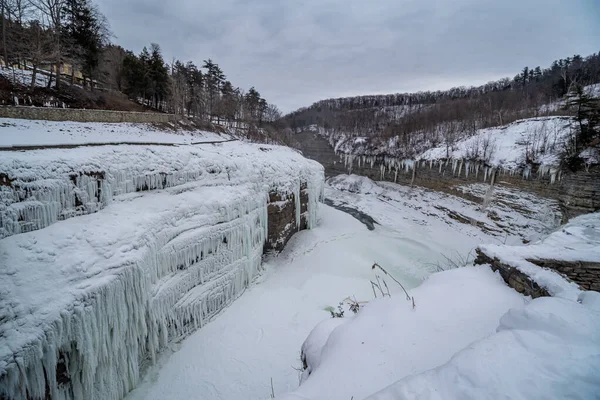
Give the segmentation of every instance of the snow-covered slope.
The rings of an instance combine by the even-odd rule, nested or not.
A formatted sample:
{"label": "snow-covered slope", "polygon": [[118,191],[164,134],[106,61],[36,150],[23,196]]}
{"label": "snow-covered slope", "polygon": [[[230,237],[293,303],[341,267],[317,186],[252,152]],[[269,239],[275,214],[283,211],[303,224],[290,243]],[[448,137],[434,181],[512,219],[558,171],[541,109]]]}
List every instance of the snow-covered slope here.
{"label": "snow-covered slope", "polygon": [[425,399],[512,399],[595,399],[600,391],[600,379],[598,375],[600,368],[600,295],[596,292],[586,292],[581,304],[575,301],[557,298],[539,298],[532,301],[524,308],[511,310],[502,317],[494,334],[472,344],[452,357],[448,363],[424,373],[408,376],[368,398],[372,400]]}
{"label": "snow-covered slope", "polygon": [[449,149],[443,144],[432,148],[416,156],[416,159],[435,160],[450,158],[455,159],[481,160],[492,166],[501,167],[508,170],[513,170],[524,167],[528,163],[547,165],[559,165],[559,154],[564,148],[565,139],[572,134],[572,119],[568,117],[544,117],[517,121],[505,126],[478,130],[475,135],[462,138],[452,144]]}
{"label": "snow-covered slope", "polygon": [[523,169],[529,164],[556,166],[559,162],[559,155],[564,149],[565,141],[573,134],[571,117],[544,117],[516,121],[504,126],[476,130],[474,135],[463,135],[447,140],[444,136],[443,127],[437,132],[432,133],[436,138],[434,142],[430,139],[416,144],[407,152],[406,148],[400,147],[396,137],[376,144],[368,138],[359,138],[353,137],[343,138],[333,143],[335,152],[353,160],[362,160],[368,164],[373,163],[390,165],[383,160],[397,160],[396,165],[403,160],[463,160],[473,162],[481,162],[488,166],[514,171]]}
{"label": "snow-covered slope", "polygon": [[300,186],[305,183],[308,193],[306,220],[309,228],[315,224],[318,201],[323,188],[323,167],[288,148],[230,142],[212,145],[146,146],[140,145],[2,152],[0,159],[2,182],[0,186],[0,229],[5,237],[0,243],[0,397],[118,399],[136,386],[142,371],[166,345],[200,327],[240,295],[259,270],[268,224],[267,210],[270,192],[294,198],[297,225],[301,219]]}
{"label": "snow-covered slope", "polygon": [[578,263],[595,263],[600,265],[600,213],[583,214],[571,220],[565,225],[541,240],[528,246],[512,246],[493,244],[480,245],[480,250],[491,258],[496,258],[501,262],[517,269],[533,279],[536,283],[548,290],[551,295],[564,297],[572,300],[578,297],[579,289],[577,285],[562,278],[556,273],[534,264],[538,260],[553,260],[557,262]]}

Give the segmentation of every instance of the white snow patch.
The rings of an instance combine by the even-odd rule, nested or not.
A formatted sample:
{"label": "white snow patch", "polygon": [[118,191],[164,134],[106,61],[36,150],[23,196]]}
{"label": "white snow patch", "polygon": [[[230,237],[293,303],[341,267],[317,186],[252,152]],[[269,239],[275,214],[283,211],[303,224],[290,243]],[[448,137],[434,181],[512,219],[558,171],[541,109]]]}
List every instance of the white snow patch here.
{"label": "white snow patch", "polygon": [[211,132],[179,130],[170,132],[154,127],[150,124],[132,123],[90,123],[66,121],[53,121],[0,118],[0,148],[5,147],[39,145],[68,145],[94,143],[134,142],[157,143],[167,143],[186,144],[207,141],[217,141],[231,139],[226,135],[220,135]]}
{"label": "white snow patch", "polygon": [[[501,316],[511,309],[522,309],[526,299],[505,285],[501,278],[484,266],[457,269],[432,275],[420,286],[410,291],[410,295],[415,298],[416,308],[400,294],[391,297],[372,301],[361,309],[356,316],[341,319],[346,322],[334,329],[320,351],[320,363],[311,366],[313,371],[297,390],[282,399],[361,399],[403,377],[421,373],[450,361],[454,354],[472,343],[493,333]],[[310,335],[303,348],[310,348],[315,354],[323,337]]]}
{"label": "white snow patch", "polygon": [[440,399],[495,399],[499,398],[516,399],[595,399],[600,391],[600,312],[592,307],[565,299],[544,297],[533,300],[524,309],[512,309],[502,317],[496,333],[475,343],[456,354],[448,363],[424,373],[406,377],[367,399],[373,400],[422,399],[434,400]]}

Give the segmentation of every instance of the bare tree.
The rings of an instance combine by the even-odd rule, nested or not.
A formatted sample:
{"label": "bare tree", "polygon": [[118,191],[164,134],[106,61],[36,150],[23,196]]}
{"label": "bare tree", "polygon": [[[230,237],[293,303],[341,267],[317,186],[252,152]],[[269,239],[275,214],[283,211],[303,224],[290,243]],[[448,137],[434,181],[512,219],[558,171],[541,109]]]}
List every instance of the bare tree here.
{"label": "bare tree", "polygon": [[62,43],[62,35],[61,31],[62,25],[62,13],[66,3],[66,0],[32,0],[32,4],[43,16],[48,21],[53,32],[55,49],[53,53],[57,56],[53,61],[56,69],[56,87],[58,91],[60,88],[60,78],[63,60],[62,58],[63,54]]}

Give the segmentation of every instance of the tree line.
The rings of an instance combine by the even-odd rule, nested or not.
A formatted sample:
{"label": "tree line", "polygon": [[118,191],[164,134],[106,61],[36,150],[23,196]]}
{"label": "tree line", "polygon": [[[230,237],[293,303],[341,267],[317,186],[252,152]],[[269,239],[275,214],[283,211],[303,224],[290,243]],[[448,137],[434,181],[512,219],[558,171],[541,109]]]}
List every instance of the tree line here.
{"label": "tree line", "polygon": [[308,125],[317,124],[331,132],[339,132],[344,134],[388,138],[397,136],[409,143],[411,135],[444,130],[444,134],[451,135],[469,133],[481,128],[506,124],[519,119],[552,114],[571,113],[552,104],[578,87],[600,82],[600,53],[584,57],[578,55],[554,61],[549,68],[526,67],[513,78],[505,78],[476,87],[457,87],[449,90],[385,95],[361,96],[323,100],[289,114],[283,118],[293,129],[298,130]]}
{"label": "tree line", "polygon": [[[32,73],[30,88],[35,89],[36,77],[42,69],[46,75],[50,71],[47,87],[60,91],[63,84],[79,83],[88,90],[113,90],[123,92],[131,99],[148,107],[217,123],[234,123],[238,126],[257,126],[280,119],[281,113],[276,106],[267,102],[253,86],[246,92],[231,83],[217,63],[210,59],[204,60],[200,67],[193,62],[174,59],[169,63],[164,60],[160,46],[154,42],[137,54],[111,42],[113,38],[107,19],[90,0],[0,0],[0,14],[1,32],[0,54],[6,65],[30,69]],[[70,66],[65,78],[64,65]],[[79,79],[78,71],[84,79]]]}

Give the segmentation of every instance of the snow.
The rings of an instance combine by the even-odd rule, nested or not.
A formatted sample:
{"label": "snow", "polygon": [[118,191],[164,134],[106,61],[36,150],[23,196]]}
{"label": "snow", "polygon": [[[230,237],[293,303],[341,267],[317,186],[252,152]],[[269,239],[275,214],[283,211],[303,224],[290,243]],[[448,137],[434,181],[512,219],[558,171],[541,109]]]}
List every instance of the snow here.
{"label": "snow", "polygon": [[[309,228],[316,224],[317,204],[322,191],[323,167],[288,148],[230,142],[217,145],[165,147],[161,146],[115,146],[6,152],[0,160],[0,168],[12,181],[12,186],[2,186],[2,228],[6,234],[18,233],[20,224],[32,224],[37,230],[0,239],[0,393],[12,398],[28,396],[43,398],[46,391],[44,375],[51,382],[56,382],[55,374],[62,354],[66,354],[71,384],[66,386],[50,385],[51,398],[118,399],[135,387],[140,378],[140,374],[171,341],[180,339],[205,324],[242,293],[261,268],[261,257],[267,232],[267,205],[269,191],[294,194],[299,210],[299,183],[307,182],[309,196],[307,220]],[[75,216],[69,197],[71,190],[80,190],[79,196],[94,214]],[[92,175],[80,175],[82,187],[72,188],[71,173],[104,172],[101,191]],[[35,212],[23,212],[15,221],[13,213],[31,205]],[[12,189],[19,185],[23,191],[16,195]],[[56,222],[60,213],[66,220]]]}
{"label": "snow", "polygon": [[492,399],[500,398],[515,399],[544,399],[553,398],[586,399],[596,398],[600,390],[600,312],[589,305],[558,298],[537,298],[521,309],[512,309],[502,317],[495,333],[474,343],[456,354],[448,363],[424,373],[406,377],[368,398],[372,400],[405,399]]}
{"label": "snow", "polygon": [[[181,146],[139,146],[135,145],[119,146],[83,147],[71,149],[51,149],[22,152],[5,152],[0,159],[0,170],[11,179],[14,190],[5,185],[0,187],[0,238],[14,234],[43,228],[56,221],[96,211],[110,203],[112,196],[179,185],[193,181],[201,181],[208,185],[253,183],[265,187],[271,185],[282,193],[299,193],[299,181],[289,178],[303,176],[308,173],[305,165],[311,165],[322,171],[322,167],[313,161],[308,162],[299,154],[291,150],[275,146],[252,146],[237,141],[220,144],[205,144]],[[80,203],[76,203],[74,193]],[[309,183],[315,181],[309,177]]]}
{"label": "snow", "polygon": [[208,141],[218,141],[230,139],[228,135],[219,135],[213,132],[177,130],[172,132],[147,124],[121,123],[89,123],[65,121],[53,121],[0,118],[0,148],[15,146],[70,145],[77,144],[130,142],[187,144]]}
{"label": "snow", "polygon": [[[410,291],[416,302],[416,308],[401,295],[371,301],[354,316],[343,318],[344,322],[332,331],[321,351],[319,364],[312,366],[312,372],[296,391],[281,399],[362,399],[376,391],[393,383],[400,377],[418,374],[448,362],[456,352],[468,346],[475,341],[493,333],[501,316],[512,308],[521,309],[526,300],[513,290],[505,286],[504,282],[487,267],[469,267],[434,274],[418,287]],[[310,336],[304,347],[315,346]]]}
{"label": "snow", "polygon": [[[539,240],[555,229],[560,223],[561,215],[558,202],[508,187],[496,187],[486,207],[463,198],[418,187],[408,187],[388,182],[375,182],[365,177],[353,175],[340,175],[329,180],[325,190],[326,196],[336,204],[350,204],[355,208],[370,215],[378,222],[394,226],[399,221],[411,221],[419,225],[429,227],[425,233],[430,236],[419,238],[426,242],[433,240],[443,243],[456,229],[473,239],[464,242],[456,243],[454,249],[445,256],[465,256],[474,249],[470,244],[475,243],[496,243],[516,245]],[[476,183],[457,187],[457,190],[480,199],[482,203],[488,194],[489,185]]]}
{"label": "snow", "polygon": [[[571,134],[571,117],[547,117],[519,120],[505,126],[477,130],[475,135],[463,138],[454,143],[448,157],[446,146],[442,145],[432,148],[417,156],[416,159],[435,160],[449,158],[456,159],[471,159],[484,160],[489,166],[501,167],[507,170],[513,170],[523,167],[528,161],[544,165],[558,165],[560,152],[562,151],[565,139]],[[485,149],[486,144],[488,148],[486,153]],[[526,159],[529,153],[530,159]]]}
{"label": "snow", "polygon": [[[0,68],[0,76],[4,77],[13,83],[16,83],[25,86],[30,86],[32,78],[33,71],[26,69],[12,69]],[[36,80],[35,85],[39,87],[46,87],[49,79],[49,76],[43,73],[38,70],[36,76]]]}
{"label": "snow", "polygon": [[480,250],[490,257],[496,258],[503,263],[510,265],[525,273],[541,286],[546,288],[554,296],[564,297],[573,300],[577,299],[580,292],[576,284],[565,280],[559,274],[540,267],[528,260],[555,260],[571,262],[595,262],[600,263],[600,213],[584,214],[571,220],[567,224],[541,240],[529,246],[519,247],[493,244],[479,245]]}
{"label": "snow", "polygon": [[[477,205],[460,198],[436,192],[390,184],[375,183],[364,178],[340,177],[325,187],[325,196],[335,203],[344,203],[371,215],[379,223],[372,232],[351,216],[327,206],[319,207],[319,221],[314,229],[296,234],[280,255],[265,260],[263,276],[243,294],[242,298],[227,308],[213,321],[186,339],[159,363],[160,367],[149,373],[143,384],[128,396],[128,400],[147,399],[186,399],[201,396],[205,399],[264,399],[270,397],[272,380],[276,398],[281,398],[297,389],[302,364],[299,353],[306,338],[313,330],[313,339],[304,346],[311,365],[327,376],[328,357],[321,357],[322,365],[318,366],[320,350],[332,331],[352,331],[354,324],[370,325],[370,339],[359,345],[372,350],[373,358],[362,361],[345,362],[360,348],[348,349],[346,356],[332,348],[330,357],[343,357],[346,370],[365,366],[360,375],[352,374],[339,381],[328,381],[321,398],[343,398],[350,390],[374,380],[369,390],[364,385],[359,392],[368,395],[401,378],[393,370],[423,371],[445,363],[458,351],[474,341],[493,333],[500,317],[512,307],[522,307],[526,299],[504,285],[502,279],[485,267],[460,269],[437,275],[431,275],[446,266],[444,254],[455,259],[457,252],[464,257],[480,242],[521,242],[522,235],[542,235],[549,227],[536,222],[551,203],[524,201],[523,216],[514,215],[512,220],[520,221],[509,234],[482,229],[480,225],[461,223],[448,216],[448,212],[469,213],[482,219],[487,212],[477,211]],[[383,266],[415,296],[416,310],[406,300],[400,288],[388,278],[392,299],[374,300],[370,280],[376,279],[371,266],[375,261]],[[368,303],[356,318],[332,319],[326,307],[335,307],[348,296]],[[373,309],[385,314],[393,311],[409,319],[397,330],[399,323],[378,322],[367,313]],[[333,186],[348,187],[358,180],[381,194],[342,191]],[[425,334],[422,341],[414,331],[404,342],[397,339],[413,326],[410,321],[425,323],[418,332]],[[397,352],[379,352],[378,342],[387,349],[397,349],[400,342],[408,345],[407,357],[397,358]],[[310,374],[305,384],[319,376]],[[345,305],[345,316],[353,315]],[[334,388],[340,389],[340,396],[334,395]],[[381,367],[382,377],[375,376]]]}
{"label": "snow", "polygon": [[[561,152],[564,148],[565,142],[572,134],[572,117],[554,116],[519,120],[504,126],[480,129],[473,134],[460,136],[447,145],[444,139],[443,125],[425,139],[424,133],[415,133],[416,138],[409,149],[399,145],[396,137],[383,141],[364,139],[357,140],[351,136],[330,136],[330,143],[336,152],[344,161],[345,167],[351,170],[356,161],[359,166],[370,165],[372,169],[376,163],[382,169],[382,180],[385,172],[405,170],[407,172],[425,161],[430,168],[437,166],[442,174],[442,167],[452,164],[452,174],[468,177],[470,173],[484,172],[484,180],[492,169],[512,173],[523,173],[523,177],[528,180],[531,176],[531,164],[539,166],[539,178],[550,175],[552,181],[559,177],[558,165]],[[431,145],[432,135],[436,138],[437,145]]]}

